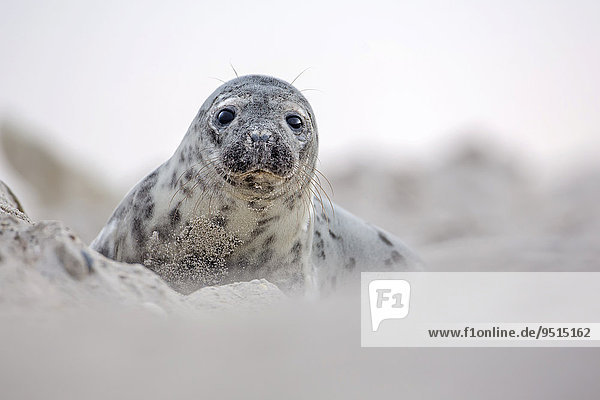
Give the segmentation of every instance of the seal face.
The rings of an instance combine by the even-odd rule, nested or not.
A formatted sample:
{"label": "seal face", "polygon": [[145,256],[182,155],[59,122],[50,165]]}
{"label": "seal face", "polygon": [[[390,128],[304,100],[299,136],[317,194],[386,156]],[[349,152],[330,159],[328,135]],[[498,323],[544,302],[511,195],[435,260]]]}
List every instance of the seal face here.
{"label": "seal face", "polygon": [[359,220],[339,207],[327,206],[314,195],[319,189],[315,171],[318,148],[318,133],[314,114],[309,103],[297,89],[282,80],[266,76],[250,75],[232,80],[219,87],[203,104],[174,155],[135,186],[121,203],[91,246],[107,257],[126,262],[144,263],[182,292],[190,292],[201,286],[261,278],[266,278],[288,292],[304,291],[307,285],[326,291],[336,286],[343,278],[363,269],[378,270],[379,263],[385,269],[409,268],[417,260],[397,239]]}
{"label": "seal face", "polygon": [[205,137],[211,140],[197,143],[203,157],[214,163],[215,170],[225,181],[235,188],[236,194],[251,198],[272,198],[282,193],[292,183],[301,184],[301,180],[310,176],[315,164],[318,144],[317,131],[312,110],[305,98],[291,85],[273,78],[256,76],[237,79],[225,85],[215,97],[213,103],[204,115],[198,115],[196,126],[200,138]]}

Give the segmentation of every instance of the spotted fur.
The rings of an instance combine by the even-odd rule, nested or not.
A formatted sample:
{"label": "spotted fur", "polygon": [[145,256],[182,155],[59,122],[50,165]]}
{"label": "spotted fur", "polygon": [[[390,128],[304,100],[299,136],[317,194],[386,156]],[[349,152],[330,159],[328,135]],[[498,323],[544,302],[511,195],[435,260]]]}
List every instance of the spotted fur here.
{"label": "spotted fur", "polygon": [[[365,270],[407,270],[418,264],[417,258],[399,241],[391,235],[369,225],[336,206],[324,204],[311,194],[318,188],[314,178],[318,147],[318,134],[314,114],[309,103],[299,91],[284,81],[267,76],[251,75],[229,81],[216,90],[203,104],[174,155],[134,187],[121,203],[91,246],[106,256],[120,261],[143,263],[148,255],[150,239],[158,237],[159,243],[187,239],[176,236],[195,219],[201,216],[210,221],[209,226],[235,236],[237,246],[222,260],[228,269],[221,283],[265,277],[289,292],[318,288],[323,292],[330,291],[348,277]],[[218,113],[225,108],[235,113],[235,118],[228,124],[218,123]],[[300,129],[292,129],[285,120],[290,115],[299,116],[303,123]],[[203,237],[190,239],[210,242],[217,232],[207,231]]]}

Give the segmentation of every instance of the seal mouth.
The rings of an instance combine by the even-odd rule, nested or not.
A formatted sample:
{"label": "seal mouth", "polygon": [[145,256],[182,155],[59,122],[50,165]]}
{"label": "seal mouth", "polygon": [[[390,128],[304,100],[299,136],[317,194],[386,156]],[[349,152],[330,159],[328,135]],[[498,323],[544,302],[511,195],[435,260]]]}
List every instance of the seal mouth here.
{"label": "seal mouth", "polygon": [[294,173],[295,158],[291,147],[281,143],[275,143],[272,145],[266,145],[262,143],[248,147],[246,143],[238,139],[221,151],[220,164],[227,175],[235,181],[243,182],[247,180],[274,183],[283,181],[289,179]]}
{"label": "seal mouth", "polygon": [[242,173],[229,173],[225,179],[234,188],[234,192],[240,197],[246,199],[268,199],[278,197],[281,193],[285,191],[286,185],[288,178],[277,174],[268,170],[260,168],[256,168]]}
{"label": "seal mouth", "polygon": [[277,174],[271,171],[261,168],[257,168],[250,171],[233,175],[234,179],[241,183],[251,187],[256,186],[262,184],[267,184],[272,186],[283,183],[286,179],[286,177]]}
{"label": "seal mouth", "polygon": [[276,174],[272,172],[265,169],[258,168],[253,170],[242,173],[237,175],[238,178],[243,179],[250,177],[253,178],[267,178],[284,179],[284,177]]}

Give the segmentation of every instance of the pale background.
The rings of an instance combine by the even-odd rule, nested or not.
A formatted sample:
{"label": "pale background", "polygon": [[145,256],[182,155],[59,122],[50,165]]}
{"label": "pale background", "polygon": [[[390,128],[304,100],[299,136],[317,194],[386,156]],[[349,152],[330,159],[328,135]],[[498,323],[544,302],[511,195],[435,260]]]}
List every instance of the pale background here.
{"label": "pale background", "polygon": [[[0,178],[9,184],[34,220],[59,218],[89,242],[131,186],[172,154],[204,99],[224,80],[234,77],[230,61],[240,74],[263,73],[290,80],[310,66],[295,84],[305,92],[316,113],[321,137],[321,168],[333,183],[336,203],[400,236],[425,260],[427,271],[600,271],[600,163],[597,159],[600,132],[600,3],[596,1],[484,1],[240,2],[0,1]],[[104,397],[108,394],[142,398],[176,396],[230,398],[398,398],[533,399],[598,398],[598,349],[360,349],[358,298],[345,303],[323,302],[252,320],[141,321],[122,311],[99,317],[82,306],[81,316],[62,313],[43,315],[52,322],[45,330],[30,321],[27,305],[13,319],[0,319],[0,389],[10,398]],[[15,290],[41,290],[39,285],[6,283]],[[61,291],[38,294],[52,300]],[[0,302],[0,314],[15,305]]]}
{"label": "pale background", "polygon": [[321,159],[325,167],[344,159],[345,152],[387,153],[399,158],[437,157],[440,147],[452,143],[456,136],[467,133],[492,139],[525,157],[536,172],[546,174],[594,159],[600,136],[600,4],[596,1],[519,1],[485,2],[461,1],[262,2],[150,1],[2,1],[0,5],[0,116],[26,122],[42,131],[44,140],[65,149],[64,154],[74,155],[78,166],[92,171],[111,184],[129,188],[144,173],[171,155],[203,100],[220,84],[214,77],[226,80],[235,76],[228,63],[232,62],[240,74],[266,73],[291,81],[301,70],[311,67],[296,83],[300,89],[320,89],[305,92],[316,112],[321,134]]}

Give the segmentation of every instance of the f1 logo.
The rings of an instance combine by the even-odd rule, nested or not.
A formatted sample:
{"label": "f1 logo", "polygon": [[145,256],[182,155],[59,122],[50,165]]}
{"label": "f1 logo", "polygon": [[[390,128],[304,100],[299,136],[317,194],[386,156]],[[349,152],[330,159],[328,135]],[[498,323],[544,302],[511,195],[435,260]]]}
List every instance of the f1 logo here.
{"label": "f1 logo", "polygon": [[379,328],[381,322],[386,319],[401,319],[406,317],[409,311],[410,289],[410,285],[406,280],[394,279],[388,280],[374,280],[369,283],[369,295],[372,327],[372,331],[376,332]]}

